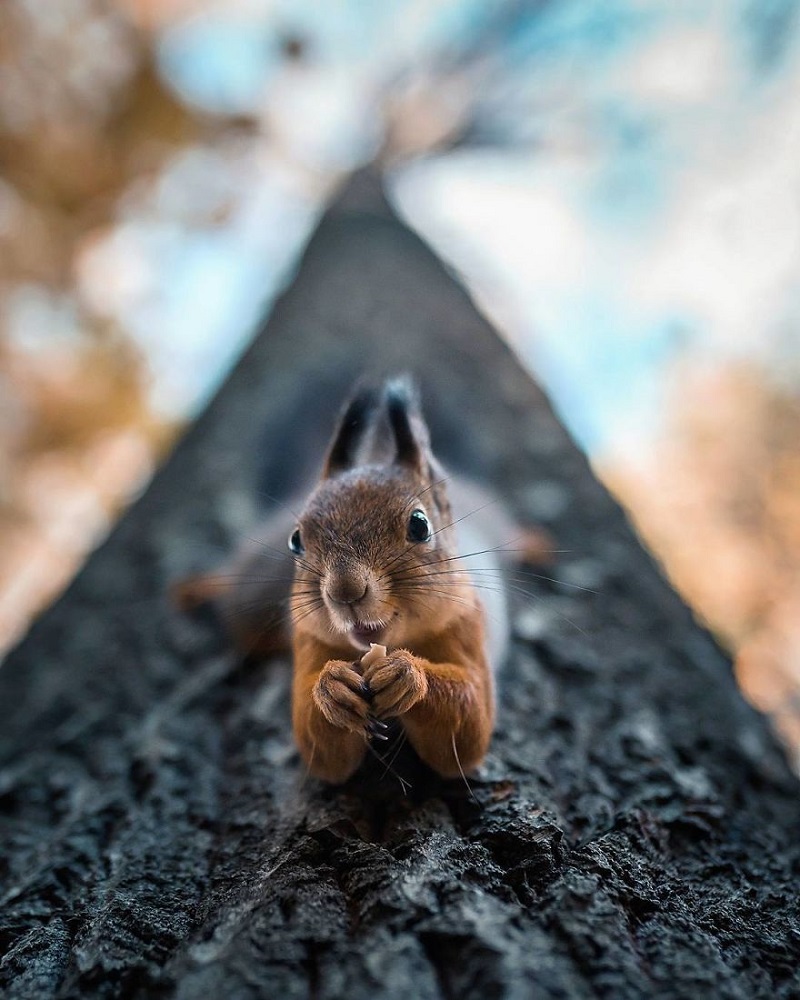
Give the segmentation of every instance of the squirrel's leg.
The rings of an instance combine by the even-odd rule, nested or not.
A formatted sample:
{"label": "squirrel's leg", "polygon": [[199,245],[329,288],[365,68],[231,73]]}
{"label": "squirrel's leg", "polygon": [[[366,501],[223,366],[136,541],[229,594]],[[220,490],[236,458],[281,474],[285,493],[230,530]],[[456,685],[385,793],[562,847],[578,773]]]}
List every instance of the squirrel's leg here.
{"label": "squirrel's leg", "polygon": [[418,667],[425,671],[428,683],[427,696],[410,709],[401,720],[410,742],[421,759],[443,777],[453,778],[471,770],[481,763],[488,749],[492,733],[494,718],[493,697],[489,680],[477,682],[463,665],[450,663],[433,663],[416,658]]}
{"label": "squirrel's leg", "polygon": [[377,718],[398,717],[407,733],[409,741],[422,760],[443,777],[456,777],[480,764],[488,748],[494,723],[494,701],[492,679],[483,651],[482,636],[477,629],[473,644],[464,640],[462,628],[460,637],[446,636],[425,651],[433,655],[423,657],[402,649],[391,651],[386,657],[375,660],[364,672],[372,697],[370,708]]}
{"label": "squirrel's leg", "polygon": [[331,658],[332,651],[310,637],[295,637],[294,674],[292,700],[292,720],[296,744],[311,773],[324,780],[336,784],[344,782],[358,769],[367,751],[369,737],[368,730],[370,709],[362,676],[355,663]]}

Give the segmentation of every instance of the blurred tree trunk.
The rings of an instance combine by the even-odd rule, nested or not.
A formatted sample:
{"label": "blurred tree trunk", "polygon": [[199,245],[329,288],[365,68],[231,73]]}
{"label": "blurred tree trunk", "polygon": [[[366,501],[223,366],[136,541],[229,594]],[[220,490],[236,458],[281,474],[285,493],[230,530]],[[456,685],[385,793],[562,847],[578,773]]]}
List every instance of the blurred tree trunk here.
{"label": "blurred tree trunk", "polygon": [[[220,393],[113,535],[0,670],[2,817],[0,983],[7,998],[176,996],[181,998],[314,997],[799,997],[800,790],[765,723],[739,696],[728,661],[669,588],[524,371],[438,260],[388,210],[372,175],[355,177],[319,227],[291,288]],[[289,663],[242,664],[228,652],[213,622],[180,619],[164,599],[169,580],[215,561],[254,523],[258,481],[283,494],[311,472],[342,396],[363,368],[418,372],[436,435],[450,445],[445,456],[496,483],[522,520],[544,524],[565,552],[558,566],[516,598],[516,643],[501,682],[499,724],[489,760],[470,785],[438,782],[403,760],[414,785],[408,799],[379,767],[338,791],[305,779],[289,733]]]}

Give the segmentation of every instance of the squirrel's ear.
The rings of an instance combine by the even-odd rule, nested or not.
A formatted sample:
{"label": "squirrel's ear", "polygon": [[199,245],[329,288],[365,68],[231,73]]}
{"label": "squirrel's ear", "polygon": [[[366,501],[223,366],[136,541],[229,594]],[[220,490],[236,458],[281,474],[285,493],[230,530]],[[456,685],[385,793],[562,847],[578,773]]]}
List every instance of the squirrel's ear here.
{"label": "squirrel's ear", "polygon": [[379,405],[379,395],[373,387],[359,389],[346,405],[341,415],[326,456],[323,467],[322,478],[329,478],[352,467],[356,464],[359,447],[370,424],[373,416]]}
{"label": "squirrel's ear", "polygon": [[420,473],[424,473],[428,467],[430,451],[429,433],[420,409],[418,395],[412,382],[406,376],[388,381],[385,388],[385,397],[386,409],[396,449],[395,461]]}

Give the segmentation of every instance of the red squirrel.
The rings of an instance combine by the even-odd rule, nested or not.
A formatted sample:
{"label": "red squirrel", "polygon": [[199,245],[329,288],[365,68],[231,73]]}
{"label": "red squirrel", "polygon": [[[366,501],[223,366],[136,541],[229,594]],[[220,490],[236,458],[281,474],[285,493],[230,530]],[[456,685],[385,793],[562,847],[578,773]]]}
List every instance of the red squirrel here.
{"label": "red squirrel", "polygon": [[[420,759],[442,777],[456,777],[477,767],[487,752],[495,720],[494,669],[504,654],[509,628],[499,572],[498,551],[513,533],[500,508],[476,487],[446,475],[431,452],[429,434],[413,383],[403,378],[358,390],[344,408],[327,451],[319,481],[298,516],[284,514],[235,557],[224,576],[206,575],[180,585],[176,594],[185,608],[211,598],[219,602],[239,648],[268,654],[291,646],[293,657],[292,720],[296,745],[311,774],[331,783],[343,783],[359,769],[372,739],[380,740],[389,720],[397,720]],[[287,576],[273,540],[283,530],[294,569],[286,616]],[[471,576],[464,553],[475,551],[482,565]]]}

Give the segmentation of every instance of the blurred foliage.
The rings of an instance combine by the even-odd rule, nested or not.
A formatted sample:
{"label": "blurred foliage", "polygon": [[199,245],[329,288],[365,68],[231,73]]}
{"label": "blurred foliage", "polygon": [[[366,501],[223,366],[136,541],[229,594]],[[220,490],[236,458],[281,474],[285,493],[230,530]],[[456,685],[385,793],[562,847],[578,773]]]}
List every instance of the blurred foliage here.
{"label": "blurred foliage", "polygon": [[168,154],[197,135],[198,124],[158,81],[145,40],[131,23],[101,2],[46,5],[12,0],[0,6],[0,292],[4,305],[0,335],[0,556],[0,647],[20,633],[32,613],[60,591],[89,547],[103,532],[133,490],[149,476],[155,459],[175,431],[152,413],[147,397],[147,363],[126,333],[88,308],[76,284],[75,261],[93,234],[111,222],[120,200],[136,180],[157,170]]}
{"label": "blurred foliage", "polygon": [[789,745],[800,748],[800,427],[800,398],[752,365],[742,363],[716,368],[680,366],[674,373],[668,429],[662,439],[655,442],[649,460],[608,469],[609,483],[631,508],[639,528],[652,549],[660,555],[673,581],[701,616],[735,654],[738,679],[748,697],[773,717]]}

